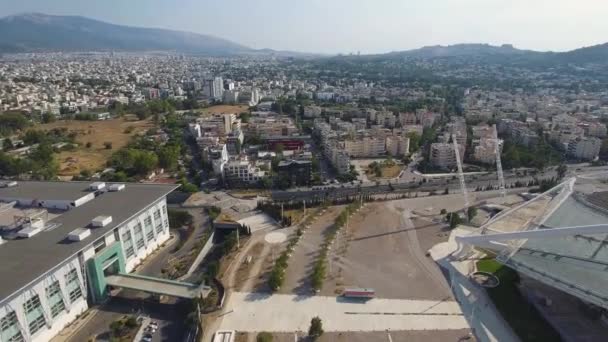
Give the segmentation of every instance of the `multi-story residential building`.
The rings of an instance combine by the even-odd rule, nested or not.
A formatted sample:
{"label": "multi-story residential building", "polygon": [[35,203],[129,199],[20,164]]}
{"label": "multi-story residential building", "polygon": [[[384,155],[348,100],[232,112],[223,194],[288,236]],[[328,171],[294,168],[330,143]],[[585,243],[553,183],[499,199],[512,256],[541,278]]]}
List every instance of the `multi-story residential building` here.
{"label": "multi-story residential building", "polygon": [[401,125],[401,126],[416,125],[417,123],[417,118],[415,113],[399,113],[399,121]]}
{"label": "multi-story residential building", "polygon": [[403,126],[402,128],[403,134],[407,135],[408,134],[412,133],[416,133],[419,137],[422,136],[424,128],[422,125],[411,125],[407,126]]}
{"label": "multi-story residential building", "polygon": [[344,151],[349,154],[350,157],[360,158],[361,157],[377,157],[382,155],[386,153],[386,149],[385,140],[379,138],[366,136],[361,139],[345,140],[342,144]]}
{"label": "multi-story residential building", "polygon": [[2,236],[0,250],[0,337],[1,341],[25,341],[48,342],[65,327],[73,322],[88,309],[90,304],[103,302],[108,296],[106,277],[130,272],[149,255],[170,238],[166,199],[166,195],[174,190],[176,186],[152,184],[117,184],[70,182],[20,182],[16,183],[4,183],[0,190]]}
{"label": "multi-story residential building", "polygon": [[567,154],[572,157],[581,160],[593,160],[597,158],[599,154],[601,146],[601,140],[597,138],[588,137],[580,138],[580,137],[570,141],[567,145]]}
{"label": "multi-story residential building", "polygon": [[436,120],[438,115],[432,112],[425,111],[418,113],[417,111],[417,116],[419,119],[421,125],[426,128],[428,127],[432,127],[434,124]]}
{"label": "multi-story residential building", "polygon": [[279,162],[277,169],[279,179],[288,179],[290,186],[307,186],[311,184],[312,172],[312,162],[309,160],[284,160]]}
{"label": "multi-story residential building", "polygon": [[218,100],[222,100],[223,98],[224,88],[223,81],[222,77],[215,77],[215,78],[207,80],[205,89],[208,97]]}
{"label": "multi-story residential building", "polygon": [[213,169],[214,174],[223,177],[224,173],[224,167],[228,160],[229,156],[226,144],[217,144],[217,145],[207,148],[203,154],[203,159],[210,161]]}
{"label": "multi-story residential building", "polygon": [[410,139],[406,137],[398,136],[387,136],[386,139],[386,149],[388,154],[392,156],[403,156],[409,154],[409,149]]}
{"label": "multi-story residential building", "polygon": [[269,115],[265,117],[252,117],[249,122],[247,129],[249,134],[261,137],[263,138],[271,136],[290,136],[298,134],[298,129],[293,122],[291,118],[282,116]]}
{"label": "multi-story residential building", "polygon": [[[478,144],[474,148],[473,158],[477,161],[481,163],[488,164],[492,164],[496,162],[496,140],[492,139],[481,139]],[[498,141],[499,145],[499,154],[502,149],[503,141],[499,139]]]}
{"label": "multi-story residential building", "polygon": [[253,165],[245,156],[244,158],[233,160],[229,160],[224,166],[224,179],[227,184],[235,186],[242,185],[255,184],[264,177],[266,173]]}
{"label": "multi-story residential building", "polygon": [[349,154],[344,151],[336,148],[332,148],[330,152],[330,159],[331,163],[336,170],[340,174],[344,174],[350,172],[350,159]]}
{"label": "multi-story residential building", "polygon": [[607,129],[606,125],[602,123],[592,122],[590,123],[583,123],[579,124],[579,128],[580,126],[584,131],[586,136],[596,137],[601,138],[603,138],[607,136]]}
{"label": "multi-story residential building", "polygon": [[[456,156],[454,152],[454,147],[453,143],[432,143],[430,151],[430,157],[429,159],[432,165],[442,168],[452,168],[457,166]],[[458,148],[460,155],[461,161],[464,157],[464,146],[459,144],[458,143]]]}
{"label": "multi-story residential building", "polygon": [[303,113],[305,118],[313,118],[320,117],[322,113],[322,108],[318,106],[308,106],[304,107],[304,113]]}

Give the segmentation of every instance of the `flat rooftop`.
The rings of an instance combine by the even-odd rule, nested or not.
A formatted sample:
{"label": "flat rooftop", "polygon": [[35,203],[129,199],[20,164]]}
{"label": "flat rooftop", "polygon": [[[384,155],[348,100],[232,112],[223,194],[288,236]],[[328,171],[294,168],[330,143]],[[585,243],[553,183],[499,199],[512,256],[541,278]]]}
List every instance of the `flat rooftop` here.
{"label": "flat rooftop", "polygon": [[55,182],[19,181],[17,186],[11,187],[0,188],[0,197],[9,198],[7,197],[18,198],[32,198],[40,201],[51,200],[74,201],[90,193],[89,186],[92,182]]}
{"label": "flat rooftop", "polygon": [[[164,197],[175,189],[176,185],[127,183],[124,190],[115,192],[106,192],[79,206],[63,212],[48,221],[47,226],[55,227],[44,231],[30,238],[4,241],[0,248],[0,303],[9,299],[13,294],[61,264],[95,241],[126,221],[156,201]],[[85,191],[91,182],[19,182],[18,186],[0,189],[0,195],[5,196],[9,193],[15,197],[33,197],[41,199],[70,199],[79,198],[91,191]],[[77,228],[88,227],[92,220],[99,215],[107,215],[112,216],[112,222],[105,226],[91,229],[91,235],[82,241],[75,242],[68,239],[68,234]],[[38,189],[40,196],[36,193],[34,189]]]}

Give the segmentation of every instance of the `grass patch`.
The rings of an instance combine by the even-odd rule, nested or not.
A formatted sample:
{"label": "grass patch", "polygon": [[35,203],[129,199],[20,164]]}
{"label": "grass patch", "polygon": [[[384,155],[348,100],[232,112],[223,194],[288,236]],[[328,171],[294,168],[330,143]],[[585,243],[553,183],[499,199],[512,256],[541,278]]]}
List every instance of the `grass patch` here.
{"label": "grass patch", "polygon": [[517,286],[519,279],[519,275],[513,270],[492,259],[477,261],[477,267],[479,271],[491,273],[497,276],[500,280],[499,287],[486,289],[489,296],[498,310],[514,331],[523,342],[544,341],[561,341],[561,337],[553,328],[527,300],[520,292]]}

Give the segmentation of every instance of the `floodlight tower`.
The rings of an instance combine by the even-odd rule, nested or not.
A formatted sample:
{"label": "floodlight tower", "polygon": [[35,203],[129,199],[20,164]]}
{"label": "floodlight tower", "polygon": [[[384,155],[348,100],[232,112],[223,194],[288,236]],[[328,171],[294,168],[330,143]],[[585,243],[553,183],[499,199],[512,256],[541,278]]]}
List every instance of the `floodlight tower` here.
{"label": "floodlight tower", "polygon": [[500,141],[497,135],[497,128],[495,123],[493,126],[493,131],[495,146],[496,161],[497,171],[499,183],[499,189],[503,200],[506,196],[506,190],[505,183],[502,166],[501,159],[501,154]]}
{"label": "floodlight tower", "polygon": [[470,204],[469,202],[468,193],[466,186],[463,170],[462,164],[460,156],[458,144],[456,138],[456,137],[453,133],[452,138],[457,165],[458,169],[458,174],[460,182],[461,189],[463,194],[465,205],[464,209],[465,213],[465,217],[466,216],[466,212]]}

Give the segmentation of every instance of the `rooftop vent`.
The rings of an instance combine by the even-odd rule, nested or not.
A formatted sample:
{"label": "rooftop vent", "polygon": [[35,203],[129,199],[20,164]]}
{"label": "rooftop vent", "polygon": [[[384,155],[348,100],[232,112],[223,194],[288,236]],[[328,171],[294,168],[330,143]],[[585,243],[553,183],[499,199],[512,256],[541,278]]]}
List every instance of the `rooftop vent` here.
{"label": "rooftop vent", "polygon": [[115,192],[123,190],[125,188],[125,184],[111,184],[108,188],[110,192]]}
{"label": "rooftop vent", "polygon": [[4,181],[0,182],[0,188],[14,187],[18,185],[17,181]]}
{"label": "rooftop vent", "polygon": [[20,230],[17,234],[18,237],[23,238],[29,238],[37,234],[43,230],[44,228],[44,220],[40,219],[33,219],[30,223],[26,224],[23,229]]}
{"label": "rooftop vent", "polygon": [[96,191],[100,190],[105,189],[106,185],[106,183],[104,182],[94,182],[89,185],[89,189],[92,190]]}
{"label": "rooftop vent", "polygon": [[68,239],[75,242],[82,241],[91,235],[91,230],[86,228],[77,228],[68,234]]}
{"label": "rooftop vent", "polygon": [[108,224],[112,222],[112,216],[97,216],[99,217],[95,217],[91,222],[91,225],[94,227],[104,227],[108,225]]}

